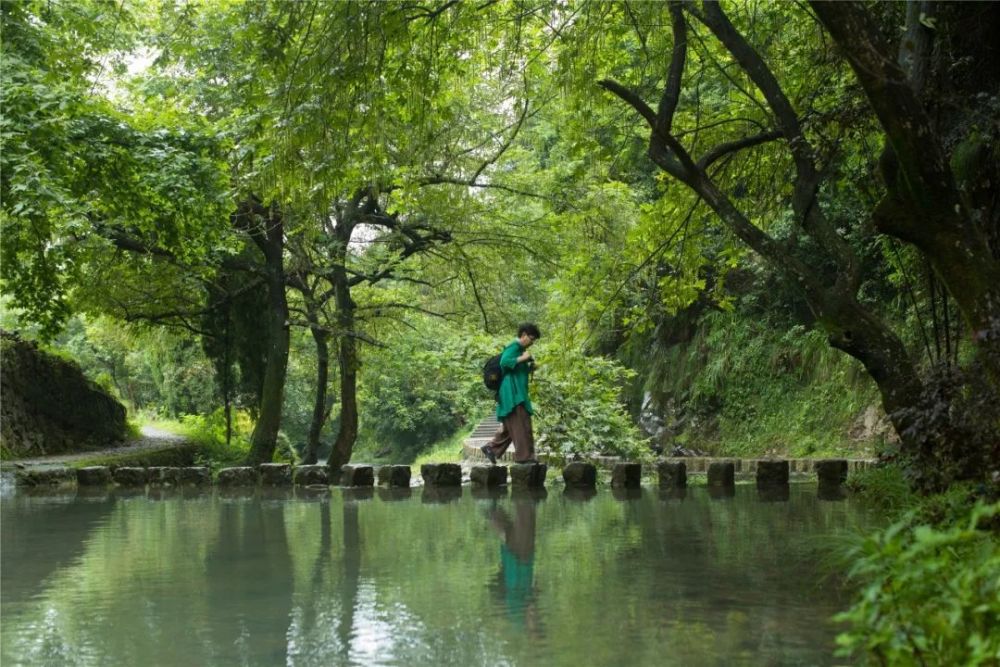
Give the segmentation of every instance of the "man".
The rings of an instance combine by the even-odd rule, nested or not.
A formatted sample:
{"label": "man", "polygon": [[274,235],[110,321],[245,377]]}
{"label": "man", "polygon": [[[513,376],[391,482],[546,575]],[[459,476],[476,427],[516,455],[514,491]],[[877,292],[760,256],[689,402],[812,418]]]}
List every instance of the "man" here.
{"label": "man", "polygon": [[534,323],[523,323],[517,329],[517,339],[505,347],[501,354],[500,363],[503,375],[497,397],[498,401],[496,415],[502,425],[488,444],[481,446],[482,453],[494,464],[512,442],[514,446],[514,461],[518,463],[536,462],[532,424],[533,410],[528,391],[529,377],[534,368],[534,359],[528,350],[542,335]]}

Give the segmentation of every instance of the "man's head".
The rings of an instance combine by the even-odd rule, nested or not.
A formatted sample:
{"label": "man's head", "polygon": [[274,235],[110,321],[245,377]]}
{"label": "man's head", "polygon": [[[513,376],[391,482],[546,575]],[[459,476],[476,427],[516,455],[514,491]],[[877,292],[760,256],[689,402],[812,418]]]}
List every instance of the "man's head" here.
{"label": "man's head", "polygon": [[523,323],[518,327],[517,334],[518,340],[522,346],[526,348],[531,346],[535,341],[541,337],[541,334],[537,326],[533,323]]}

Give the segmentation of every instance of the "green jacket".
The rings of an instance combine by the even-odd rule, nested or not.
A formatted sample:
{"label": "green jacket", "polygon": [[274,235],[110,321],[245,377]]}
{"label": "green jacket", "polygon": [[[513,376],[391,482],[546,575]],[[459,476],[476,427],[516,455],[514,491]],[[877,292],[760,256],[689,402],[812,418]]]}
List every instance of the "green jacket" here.
{"label": "green jacket", "polygon": [[510,414],[516,406],[523,403],[526,410],[530,415],[534,413],[528,393],[529,375],[529,362],[517,362],[517,358],[524,352],[524,347],[516,340],[505,347],[501,355],[500,364],[504,374],[498,392],[497,419],[501,420]]}

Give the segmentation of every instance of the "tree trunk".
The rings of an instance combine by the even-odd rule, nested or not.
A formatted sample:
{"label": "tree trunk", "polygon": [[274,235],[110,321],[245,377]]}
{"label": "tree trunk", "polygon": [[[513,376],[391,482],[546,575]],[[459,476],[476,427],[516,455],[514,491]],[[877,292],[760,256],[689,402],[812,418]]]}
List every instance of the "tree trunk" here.
{"label": "tree trunk", "polygon": [[347,274],[342,261],[334,269],[334,283],[339,340],[340,414],[339,432],[328,461],[331,479],[339,479],[340,468],[350,461],[358,431],[357,378],[358,365],[357,344],[354,336],[355,318],[354,310],[355,305],[351,297]]}
{"label": "tree trunk", "polygon": [[276,207],[264,208],[257,199],[241,202],[233,219],[234,226],[246,231],[261,251],[265,260],[266,282],[268,290],[268,310],[266,316],[266,325],[269,329],[271,345],[268,350],[257,419],[251,439],[251,446],[246,462],[251,465],[272,461],[280,426],[290,342],[289,329],[289,312],[285,289],[284,260],[284,233],[282,216]]}
{"label": "tree trunk", "polygon": [[[319,448],[321,432],[329,412],[329,406],[327,405],[329,366],[329,332],[313,326],[311,330],[315,343],[317,364],[316,371],[316,392],[311,423],[302,463],[311,465],[317,463],[317,453]],[[310,312],[310,324],[318,323],[314,314]]]}
{"label": "tree trunk", "polygon": [[987,231],[975,222],[957,185],[946,154],[941,135],[921,101],[915,84],[922,83],[925,71],[921,62],[909,63],[910,77],[902,68],[865,7],[853,2],[814,2],[810,4],[843,52],[862,86],[884,130],[893,155],[885,175],[890,194],[875,213],[879,230],[914,245],[928,257],[937,275],[946,286],[971,329],[974,342],[981,343],[995,352],[1000,343],[1000,263],[990,248]]}

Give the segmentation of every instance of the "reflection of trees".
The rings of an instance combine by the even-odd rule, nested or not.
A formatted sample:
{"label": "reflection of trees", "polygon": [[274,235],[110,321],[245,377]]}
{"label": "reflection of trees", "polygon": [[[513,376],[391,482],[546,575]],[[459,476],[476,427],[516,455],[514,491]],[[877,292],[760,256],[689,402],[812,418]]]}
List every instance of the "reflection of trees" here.
{"label": "reflection of trees", "polygon": [[292,604],[292,587],[291,564],[285,526],[285,501],[255,501],[221,502],[218,507],[218,533],[205,558],[205,595],[211,620],[209,629],[214,650],[228,651],[234,645],[242,664],[277,664],[286,662],[286,632]]}
{"label": "reflection of trees", "polygon": [[[87,539],[95,528],[104,522],[115,507],[115,502],[109,494],[79,499],[70,494],[32,497],[30,493],[22,490],[18,499],[4,499],[0,513],[0,543],[2,550],[0,581],[4,604],[17,604],[38,594],[46,580],[57,570],[76,561],[84,551]],[[47,554],[43,559],[37,554]]]}

